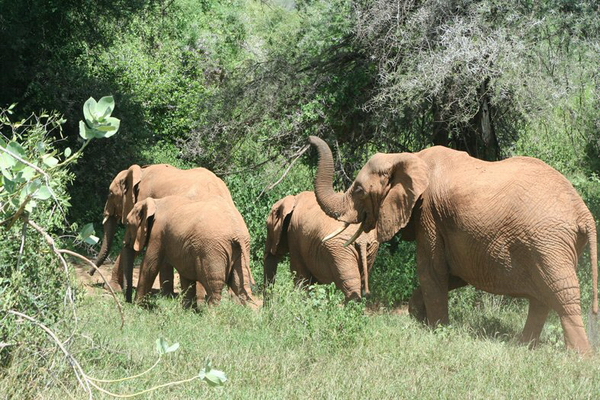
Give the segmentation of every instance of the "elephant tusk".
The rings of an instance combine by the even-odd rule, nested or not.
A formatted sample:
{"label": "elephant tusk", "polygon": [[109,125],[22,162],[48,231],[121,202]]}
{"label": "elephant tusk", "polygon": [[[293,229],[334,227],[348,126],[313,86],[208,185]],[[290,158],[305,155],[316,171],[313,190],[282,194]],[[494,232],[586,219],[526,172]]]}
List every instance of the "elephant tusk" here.
{"label": "elephant tusk", "polygon": [[344,222],[344,225],[335,231],[331,233],[322,239],[322,243],[323,243],[337,236],[342,233],[345,229],[347,229],[350,224],[346,222]]}
{"label": "elephant tusk", "polygon": [[346,247],[352,244],[364,231],[362,224],[361,224],[359,228],[355,233],[343,246]]}

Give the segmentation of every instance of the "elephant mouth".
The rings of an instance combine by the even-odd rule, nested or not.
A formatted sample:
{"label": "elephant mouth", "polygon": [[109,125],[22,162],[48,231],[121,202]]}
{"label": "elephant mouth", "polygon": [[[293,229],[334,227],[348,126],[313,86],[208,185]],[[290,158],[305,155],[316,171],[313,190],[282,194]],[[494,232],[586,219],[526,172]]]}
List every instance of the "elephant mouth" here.
{"label": "elephant mouth", "polygon": [[[372,228],[367,227],[366,218],[362,218],[360,224],[359,229],[354,233],[352,237],[345,242],[343,246],[346,247],[354,243],[363,232],[368,232],[374,228],[370,227]],[[322,244],[329,240],[337,236],[346,230],[351,224],[345,221],[340,228],[329,234],[322,239]]]}

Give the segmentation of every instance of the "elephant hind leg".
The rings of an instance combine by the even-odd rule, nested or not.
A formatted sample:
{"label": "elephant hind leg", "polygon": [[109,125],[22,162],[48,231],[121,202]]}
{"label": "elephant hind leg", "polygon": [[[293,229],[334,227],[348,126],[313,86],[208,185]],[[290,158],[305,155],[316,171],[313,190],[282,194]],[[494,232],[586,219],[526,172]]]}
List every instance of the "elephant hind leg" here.
{"label": "elephant hind leg", "polygon": [[205,284],[206,294],[206,301],[211,305],[216,305],[220,304],[222,296],[222,292],[226,284],[223,279],[208,279],[206,286]]}
{"label": "elephant hind leg", "polygon": [[519,339],[520,343],[529,344],[530,348],[536,347],[539,343],[541,333],[549,312],[550,311],[550,307],[536,299],[529,299],[529,308],[526,323],[523,331]]}
{"label": "elephant hind leg", "polygon": [[567,348],[576,350],[580,353],[586,355],[591,355],[593,351],[588,339],[581,314],[575,315],[561,315],[559,314],[564,333],[565,340]]}
{"label": "elephant hind leg", "polygon": [[159,272],[159,281],[162,295],[168,297],[174,297],[174,269],[171,265],[165,264],[161,266]]}
{"label": "elephant hind leg", "polygon": [[541,299],[550,307],[556,311],[560,318],[563,330],[565,343],[567,348],[576,350],[582,354],[590,354],[592,351],[584,326],[581,309],[581,300],[579,282],[576,273],[576,264],[570,260],[559,263],[554,262],[555,268],[542,268],[542,279],[545,284],[542,288]]}

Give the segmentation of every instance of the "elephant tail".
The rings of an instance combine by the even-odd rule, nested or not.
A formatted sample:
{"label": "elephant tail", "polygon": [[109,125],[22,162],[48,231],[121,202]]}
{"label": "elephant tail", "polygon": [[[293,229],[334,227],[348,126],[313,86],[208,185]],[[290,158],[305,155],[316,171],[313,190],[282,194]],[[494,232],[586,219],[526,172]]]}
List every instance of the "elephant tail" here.
{"label": "elephant tail", "polygon": [[593,296],[592,311],[594,315],[598,315],[598,270],[597,235],[596,226],[593,218],[589,224],[588,222],[587,230],[588,241],[590,248],[590,254],[592,273]]}
{"label": "elephant tail", "polygon": [[254,302],[252,295],[252,291],[251,287],[256,284],[252,274],[250,266],[250,248],[249,241],[234,239],[232,244],[237,254],[234,258],[234,264],[231,272],[234,278],[234,285],[237,286],[234,290],[242,302]]}

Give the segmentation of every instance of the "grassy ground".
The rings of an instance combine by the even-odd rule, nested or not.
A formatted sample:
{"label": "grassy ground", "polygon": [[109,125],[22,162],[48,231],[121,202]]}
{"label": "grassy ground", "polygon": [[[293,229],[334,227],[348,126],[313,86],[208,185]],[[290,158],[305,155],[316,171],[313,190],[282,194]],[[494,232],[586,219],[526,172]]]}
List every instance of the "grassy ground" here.
{"label": "grassy ground", "polygon": [[[533,351],[515,343],[514,338],[524,324],[525,309],[522,303],[465,290],[453,295],[451,304],[453,325],[431,331],[398,311],[367,310],[361,305],[339,306],[340,294],[330,287],[320,287],[309,295],[296,289],[285,278],[279,280],[270,306],[256,310],[241,306],[227,299],[219,307],[203,308],[197,312],[183,310],[176,299],[158,299],[151,310],[125,304],[126,323],[122,331],[114,303],[105,295],[89,294],[80,302],[78,327],[69,347],[89,375],[98,378],[117,378],[134,375],[149,368],[157,358],[155,342],[158,337],[180,344],[180,349],[164,356],[156,368],[141,378],[102,386],[111,391],[123,394],[137,392],[162,383],[190,378],[198,374],[208,357],[216,368],[224,371],[230,380],[221,388],[213,388],[199,380],[154,391],[139,397],[146,399],[163,398],[176,399],[209,398],[238,399],[438,399],[442,398],[457,399],[586,399],[600,397],[600,358],[583,359],[563,349],[562,336],[556,316],[549,320],[544,335],[544,345]],[[18,351],[12,365],[0,378],[0,398],[86,399],[65,359],[57,351],[36,363],[27,349]],[[112,398],[96,391],[94,398]]]}

